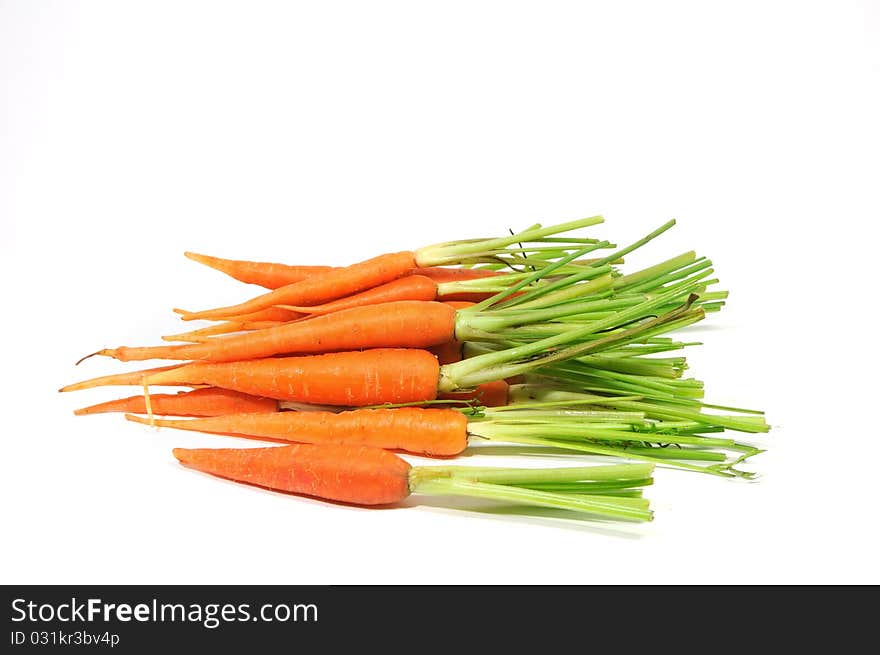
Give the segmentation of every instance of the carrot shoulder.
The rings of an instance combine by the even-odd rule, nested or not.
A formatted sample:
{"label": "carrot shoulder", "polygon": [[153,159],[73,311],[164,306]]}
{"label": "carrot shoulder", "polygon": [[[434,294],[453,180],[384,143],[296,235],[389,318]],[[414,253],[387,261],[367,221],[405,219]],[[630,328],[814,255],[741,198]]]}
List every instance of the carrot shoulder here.
{"label": "carrot shoulder", "polygon": [[352,446],[297,444],[277,447],[237,449],[193,449],[175,448],[172,453],[183,464],[200,471],[237,481],[292,493],[363,505],[378,505],[398,502],[410,495],[409,480],[410,465],[403,459],[385,450],[363,446]]}

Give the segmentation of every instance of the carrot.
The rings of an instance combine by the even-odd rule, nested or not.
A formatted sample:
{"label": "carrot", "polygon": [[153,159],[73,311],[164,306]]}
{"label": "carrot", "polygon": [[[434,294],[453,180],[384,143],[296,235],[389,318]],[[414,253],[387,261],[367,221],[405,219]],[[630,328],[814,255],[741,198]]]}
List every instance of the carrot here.
{"label": "carrot", "polygon": [[[289,312],[294,318],[290,320],[264,320],[244,322],[237,322],[249,316],[268,315],[268,310],[249,315],[242,315],[232,320],[196,330],[160,337],[165,341],[205,342],[209,337],[218,336],[235,332],[248,332],[282,325],[294,321],[299,321],[312,316],[321,315],[360,305],[377,304],[405,299],[416,300],[428,295],[414,292],[402,292],[400,298],[394,298],[390,287],[409,278],[401,278],[400,280],[336,301],[322,305],[300,308],[304,313]],[[473,306],[474,302],[464,301],[442,301],[454,309],[462,309]],[[390,294],[385,295],[378,293],[383,289]],[[287,312],[288,310],[280,308],[272,308]],[[406,285],[401,284],[398,291]],[[415,285],[423,285],[420,281]]]}
{"label": "carrot", "polygon": [[415,275],[409,275],[353,295],[320,305],[306,306],[280,305],[280,308],[299,313],[313,315],[321,315],[331,313],[350,308],[406,300],[414,300],[431,301],[437,299],[437,284],[425,276]]}
{"label": "carrot", "polygon": [[399,502],[409,495],[409,477],[410,465],[403,459],[382,449],[359,446],[315,446],[308,443],[272,448],[230,449],[191,449],[175,448],[172,453],[183,464],[201,471],[243,482],[293,493],[364,505],[375,505]]}
{"label": "carrot", "polygon": [[241,323],[232,321],[226,321],[217,324],[194,330],[171,335],[165,335],[160,338],[164,341],[177,342],[204,343],[211,340],[215,337],[223,336],[239,332],[249,332],[276,327],[287,324],[287,321],[262,321]]}
{"label": "carrot", "polygon": [[[279,307],[271,307],[257,311],[226,317],[225,320],[243,323],[247,323],[267,321],[287,322],[305,317],[303,314],[295,312]],[[187,315],[192,313],[182,309],[174,309],[173,311],[182,315]]]}
{"label": "carrot", "polygon": [[[183,342],[198,343],[210,340],[213,337],[244,331],[250,331],[250,326],[254,324],[226,321],[217,324],[194,330],[168,335],[162,335],[161,340],[171,342]],[[274,327],[281,324],[280,322],[276,322],[262,327]]]}
{"label": "carrot", "polygon": [[452,409],[426,409],[411,407],[390,409],[357,409],[337,413],[317,411],[237,414],[185,420],[150,419],[127,415],[126,419],[146,424],[219,434],[227,434],[293,441],[302,443],[360,445],[435,456],[450,456],[460,454],[467,446],[467,419],[462,413]]}
{"label": "carrot", "polygon": [[225,259],[185,251],[185,256],[195,261],[220,271],[240,281],[261,286],[272,289],[299,281],[311,276],[326,272],[332,268],[328,266],[292,266],[275,263]]}
{"label": "carrot", "polygon": [[59,391],[66,392],[113,384],[157,385],[174,386],[207,385],[280,400],[329,405],[358,406],[394,403],[421,402],[436,399],[439,376],[439,365],[435,357],[427,351],[411,349],[375,349],[371,350],[295,357],[284,357],[219,363],[199,362],[111,376],[104,376],[64,387]]}
{"label": "carrot", "polygon": [[309,403],[350,406],[374,405],[384,403],[406,403],[436,399],[439,374],[439,366],[435,357],[426,351],[410,349],[376,349],[372,350],[296,357],[287,357],[219,363],[196,362],[141,378],[141,383],[162,385],[205,384],[276,399]]}
{"label": "carrot", "polygon": [[414,252],[400,252],[380,256],[343,268],[333,269],[323,274],[309,277],[281,287],[240,304],[216,309],[183,314],[183,320],[228,318],[235,315],[257,311],[280,305],[313,305],[353,294],[399,278],[416,267]]}
{"label": "carrot", "polygon": [[[144,377],[154,374],[176,370],[183,365],[177,364],[176,365],[166,366],[144,370],[128,372],[97,377],[92,379],[62,387],[59,391],[64,392],[75,391],[104,386],[112,386],[141,385]],[[192,386],[186,384],[171,386]]]}
{"label": "carrot", "polygon": [[260,358],[280,354],[328,352],[346,350],[391,347],[422,347],[448,342],[454,337],[456,311],[442,302],[400,301],[376,305],[355,307],[308,320],[192,344],[170,345],[137,348],[121,347],[98,352],[122,361],[165,359],[215,361],[234,361]]}
{"label": "carrot", "polygon": [[[151,413],[161,415],[206,417],[256,412],[274,412],[279,408],[276,400],[252,396],[229,390],[209,387],[175,394],[150,394]],[[112,412],[147,413],[145,398],[142,394],[126,398],[118,399],[75,410],[74,415],[85,415]]]}
{"label": "carrot", "polygon": [[[327,272],[335,267],[328,266],[312,266],[290,265],[278,263],[227,259],[189,252],[184,252],[186,257],[222,272],[242,282],[258,285],[271,290],[300,281],[309,277]],[[455,268],[436,266],[414,268],[411,274],[428,277],[436,282],[445,282],[477,279],[499,275],[497,271],[482,269]]]}
{"label": "carrot", "polygon": [[[414,467],[400,457],[385,450],[363,446],[295,444],[268,448],[185,449],[176,447],[172,453],[183,465],[213,475],[274,490],[366,506],[396,504],[414,493],[469,496],[536,506],[570,510],[619,519],[646,521],[652,518],[648,501],[639,497],[618,497],[608,494],[609,486],[626,493],[651,482],[652,465],[636,464],[627,465],[530,469],[439,466]],[[554,491],[542,490],[551,484]]]}

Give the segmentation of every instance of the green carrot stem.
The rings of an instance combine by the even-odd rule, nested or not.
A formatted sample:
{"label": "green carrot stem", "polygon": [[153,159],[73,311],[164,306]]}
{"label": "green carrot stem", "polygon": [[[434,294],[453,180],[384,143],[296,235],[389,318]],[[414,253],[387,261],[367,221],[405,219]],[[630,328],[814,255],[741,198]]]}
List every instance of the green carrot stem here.
{"label": "green carrot stem", "polygon": [[692,263],[696,258],[696,254],[693,250],[677,256],[636,272],[619,277],[615,282],[615,289],[630,287],[661,276],[671,271],[679,269]]}
{"label": "green carrot stem", "polygon": [[[690,309],[692,298],[682,307],[628,329],[621,330],[599,339],[557,350],[558,346],[575,341],[581,337],[594,334],[602,329],[603,321],[556,336],[497,352],[490,353],[442,366],[438,388],[442,391],[473,387],[482,383],[525,373],[541,366],[571,358],[589,354],[639,338],[645,333],[673,322],[679,325],[695,323],[705,316],[702,309]],[[645,310],[651,306],[648,301]],[[621,317],[617,322],[625,320]]]}
{"label": "green carrot stem", "polygon": [[645,293],[663,286],[663,285],[683,279],[712,267],[712,262],[704,257],[698,259],[692,263],[679,269],[670,271],[650,279],[644,280],[639,283],[626,285],[620,284],[616,285],[617,289],[625,290],[628,293]]}
{"label": "green carrot stem", "polygon": [[650,510],[625,506],[614,502],[617,498],[608,496],[573,496],[507,486],[446,478],[448,479],[429,479],[412,486],[412,492],[441,495],[454,495],[489,499],[529,505],[570,510],[614,518],[641,521],[649,521],[652,517]]}
{"label": "green carrot stem", "polygon": [[[466,311],[470,313],[474,313],[485,309],[500,302],[540,279],[546,277],[592,249],[592,246],[586,246],[567,255],[555,262],[534,272],[522,280],[497,293],[489,298],[484,300],[472,307],[462,311]],[[529,297],[528,291],[524,296]]]}
{"label": "green carrot stem", "polygon": [[622,457],[641,455],[651,457],[653,461],[667,463],[671,460],[676,461],[701,461],[722,463],[727,461],[728,457],[723,453],[716,451],[711,451],[694,448],[674,448],[676,447],[665,448],[657,446],[649,447],[630,446],[622,449]]}
{"label": "green carrot stem", "polygon": [[[634,459],[646,462],[668,464],[672,461],[676,467],[697,472],[701,472],[721,477],[735,477],[735,475],[715,466],[698,466],[683,461],[673,460],[661,454],[656,455],[645,453],[646,449],[619,447],[588,442],[575,442],[538,437],[522,436],[506,437],[505,441],[529,445],[538,445],[600,455],[629,459]],[[727,460],[723,456],[722,461]]]}
{"label": "green carrot stem", "polygon": [[671,228],[676,224],[675,219],[672,219],[644,237],[633,243],[611,254],[595,263],[594,266],[600,266],[626,255],[644,245]]}
{"label": "green carrot stem", "polygon": [[479,467],[455,465],[426,467],[419,475],[433,477],[444,477],[449,476],[481,482],[512,485],[543,483],[584,482],[596,482],[614,480],[625,480],[651,478],[654,468],[653,464],[615,464],[575,467],[533,468],[499,467]]}
{"label": "green carrot stem", "polygon": [[687,445],[696,445],[709,448],[730,448],[735,444],[735,440],[688,435],[654,435],[650,433],[635,432],[623,429],[605,428],[589,424],[573,425],[566,423],[558,423],[554,425],[523,425],[504,423],[500,424],[489,421],[482,421],[468,425],[468,434],[490,440],[511,441],[520,437],[533,437],[565,442],[579,442],[585,440],[620,442],[632,441],[645,442],[657,442]]}
{"label": "green carrot stem", "polygon": [[641,487],[653,484],[653,477],[635,478],[620,480],[569,483],[563,482],[541,482],[519,483],[514,486],[541,490],[545,491],[594,494],[603,491],[612,491],[629,490],[635,487]]}
{"label": "green carrot stem", "polygon": [[466,255],[504,248],[515,244],[528,242],[541,238],[602,223],[604,219],[601,215],[563,223],[546,227],[540,227],[523,231],[507,237],[492,238],[473,241],[448,242],[420,248],[416,253],[417,259],[422,266],[432,266],[455,263]]}
{"label": "green carrot stem", "polygon": [[669,418],[690,420],[707,424],[716,425],[743,432],[750,433],[769,432],[769,427],[761,417],[738,417],[726,415],[707,414],[683,408],[678,408],[666,406],[660,406],[642,401],[611,401],[608,405],[621,408],[643,411],[649,416],[654,416],[658,418]]}
{"label": "green carrot stem", "polygon": [[[613,285],[612,269],[610,265],[591,267],[536,288],[531,293],[531,298],[527,294],[508,299],[503,306],[505,310],[516,305],[519,309],[551,306],[566,301],[607,290]],[[586,280],[590,281],[585,284],[575,284]]]}
{"label": "green carrot stem", "polygon": [[600,489],[598,490],[592,491],[592,495],[596,495],[621,497],[641,498],[643,495],[643,489],[619,489],[621,490],[611,489],[608,490]]}
{"label": "green carrot stem", "polygon": [[[565,399],[533,402],[533,398],[526,393],[517,389],[521,387],[530,387],[534,385],[511,385],[509,393],[510,405],[488,408],[484,411],[497,413],[517,411],[523,408],[535,408],[568,407],[580,405],[596,405],[605,401],[608,396],[600,395],[581,394],[579,399]],[[616,396],[617,399],[632,400],[641,399],[641,396]]]}

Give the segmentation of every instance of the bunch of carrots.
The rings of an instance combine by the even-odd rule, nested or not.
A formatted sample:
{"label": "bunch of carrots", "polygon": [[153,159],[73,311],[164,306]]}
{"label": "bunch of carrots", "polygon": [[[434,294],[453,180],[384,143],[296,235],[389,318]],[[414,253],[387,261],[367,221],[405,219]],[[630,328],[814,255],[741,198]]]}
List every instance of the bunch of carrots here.
{"label": "bunch of carrots", "polygon": [[[739,465],[762,450],[726,433],[760,433],[769,430],[762,412],[708,404],[700,380],[684,377],[686,358],[675,352],[694,344],[668,335],[722,308],[728,294],[716,290],[711,261],[691,251],[634,272],[623,271],[626,256],[673,227],[673,220],[625,248],[580,232],[604,221],[598,216],[551,226],[535,225],[512,235],[454,241],[378,256],[345,267],[303,266],[224,259],[191,253],[186,256],[264,291],[236,305],[196,311],[174,310],[185,321],[208,320],[210,325],[163,337],[164,344],[103,349],[91,354],[124,361],[173,360],[169,365],[95,378],[61,388],[63,392],[113,385],[137,385],[140,393],[76,410],[78,415],[123,411],[129,420],[157,426],[265,440],[275,445],[260,448],[174,449],[174,456],[188,467],[230,479],[282,491],[362,505],[395,504],[412,493],[462,495],[576,511],[607,518],[648,521],[653,515],[642,493],[656,464],[723,477],[752,477]],[[461,454],[473,440],[515,443],[581,456],[587,454],[632,462],[553,468],[493,468],[449,465],[414,467],[394,452],[448,458]],[[153,386],[184,387],[178,393],[150,393]]]}

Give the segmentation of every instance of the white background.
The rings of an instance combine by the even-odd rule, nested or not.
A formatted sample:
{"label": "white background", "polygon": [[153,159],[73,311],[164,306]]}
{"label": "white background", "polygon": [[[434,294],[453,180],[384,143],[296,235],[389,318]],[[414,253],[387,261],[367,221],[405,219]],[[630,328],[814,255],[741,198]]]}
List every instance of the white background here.
{"label": "white background", "polygon": [[[703,583],[880,582],[877,494],[876,232],[880,170],[880,12],[877,2],[486,2],[254,3],[3,2],[0,6],[0,236],[2,288],[2,410],[0,579],[5,583]],[[179,327],[170,307],[202,308],[243,299],[253,291],[181,257],[184,250],[295,263],[346,263],[384,252],[598,214],[608,221],[591,232],[624,244],[675,216],[680,225],[631,261],[634,266],[693,248],[712,258],[730,296],[729,306],[696,333],[706,344],[690,353],[693,375],[706,380],[708,400],[766,409],[774,430],[762,441],[771,449],[753,462],[764,477],[750,485],[663,469],[649,492],[658,515],[648,526],[478,512],[444,499],[414,499],[401,509],[365,510],[282,495],[206,477],[175,464],[171,447],[233,444],[235,440],[134,426],[117,415],[73,418],[73,408],[124,394],[119,387],[59,396],[61,384],[124,368],[110,361],[72,362],[98,347],[147,344]],[[481,455],[474,463],[520,463]]]}

